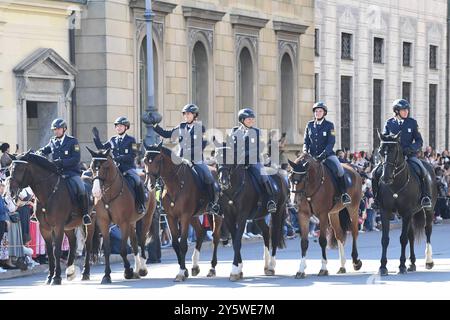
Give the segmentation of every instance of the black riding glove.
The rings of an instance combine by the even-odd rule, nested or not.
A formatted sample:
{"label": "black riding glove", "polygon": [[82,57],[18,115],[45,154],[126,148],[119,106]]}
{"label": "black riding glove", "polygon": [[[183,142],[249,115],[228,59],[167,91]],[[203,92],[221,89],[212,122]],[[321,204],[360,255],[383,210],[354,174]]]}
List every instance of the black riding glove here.
{"label": "black riding glove", "polygon": [[324,152],[322,152],[317,158],[317,160],[322,161],[326,159],[327,157],[326,153]]}

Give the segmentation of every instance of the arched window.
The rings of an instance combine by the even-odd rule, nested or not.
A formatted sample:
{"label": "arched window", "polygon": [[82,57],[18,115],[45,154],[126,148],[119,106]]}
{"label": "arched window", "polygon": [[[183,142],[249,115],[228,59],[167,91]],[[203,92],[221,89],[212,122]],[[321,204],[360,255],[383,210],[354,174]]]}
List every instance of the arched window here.
{"label": "arched window", "polygon": [[281,70],[281,131],[286,133],[286,137],[288,142],[293,143],[294,141],[295,128],[293,122],[295,118],[294,115],[294,72],[292,60],[289,54],[285,53],[282,58],[280,70]]}
{"label": "arched window", "polygon": [[249,50],[247,47],[243,47],[239,55],[238,67],[239,93],[239,109],[247,106],[254,107],[254,71],[253,60]]}
{"label": "arched window", "polygon": [[192,55],[192,77],[191,86],[192,102],[197,105],[200,109],[200,115],[199,120],[201,120],[204,126],[208,128],[208,119],[209,113],[208,111],[211,106],[209,106],[209,79],[208,74],[209,70],[208,63],[209,63],[206,49],[204,45],[201,41],[197,41],[193,48]]}

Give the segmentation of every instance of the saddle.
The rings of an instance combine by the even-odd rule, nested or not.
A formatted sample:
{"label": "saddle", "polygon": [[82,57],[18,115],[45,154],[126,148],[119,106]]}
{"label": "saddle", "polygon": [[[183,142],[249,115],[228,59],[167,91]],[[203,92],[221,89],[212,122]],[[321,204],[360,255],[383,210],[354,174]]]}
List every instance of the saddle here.
{"label": "saddle", "polygon": [[[72,204],[77,205],[78,203],[77,197],[78,195],[78,191],[77,187],[75,183],[69,179],[63,177],[63,182],[64,180],[68,188],[70,197]],[[90,180],[83,179],[83,181],[84,187],[88,196],[89,201],[89,205],[93,205],[92,189],[92,185],[88,181]]]}
{"label": "saddle", "polygon": [[[338,174],[333,162],[327,159],[323,162],[325,168],[327,169],[329,173],[332,178],[332,181],[336,190],[339,190],[338,185]],[[347,189],[351,188],[353,185],[350,170],[344,167],[344,177],[345,185]]]}

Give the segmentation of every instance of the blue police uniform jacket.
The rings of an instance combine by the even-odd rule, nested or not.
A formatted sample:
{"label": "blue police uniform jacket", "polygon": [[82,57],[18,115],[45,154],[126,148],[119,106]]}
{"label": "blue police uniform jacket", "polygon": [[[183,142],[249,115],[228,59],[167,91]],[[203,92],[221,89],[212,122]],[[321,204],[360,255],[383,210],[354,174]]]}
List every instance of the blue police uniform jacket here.
{"label": "blue police uniform jacket", "polygon": [[327,157],[334,154],[333,150],[335,143],[335,132],[333,123],[324,119],[321,124],[316,123],[315,120],[309,121],[305,130],[303,151],[308,153],[315,157],[320,155],[323,152],[325,152]]}
{"label": "blue police uniform jacket", "polygon": [[73,137],[66,134],[62,143],[63,144],[58,145],[58,139],[55,137],[51,138],[50,142],[44,147],[38,150],[45,155],[52,154],[53,161],[60,159],[62,160],[62,174],[68,177],[79,176],[81,172],[80,167],[80,147],[77,139]]}
{"label": "blue police uniform jacket", "polygon": [[[243,152],[245,159],[245,164],[256,164],[254,163],[250,163],[256,161],[256,163],[260,164],[262,163],[260,152],[260,129],[255,127],[250,127],[248,128],[243,125],[232,127],[232,132],[231,137],[233,138],[235,145],[234,152],[235,150],[235,161],[237,160],[236,157],[239,152]],[[244,142],[241,146],[237,143],[238,138],[239,139]],[[242,150],[238,150],[239,146]]]}
{"label": "blue police uniform jacket", "polygon": [[112,137],[104,144],[98,139],[94,137],[94,143],[98,149],[111,149],[112,153],[112,157],[118,166],[120,171],[123,173],[131,169],[136,169],[135,160],[138,150],[135,138],[129,135],[124,134],[121,141],[119,142],[120,137],[122,136],[118,135]]}
{"label": "blue police uniform jacket", "polygon": [[417,152],[422,148],[423,144],[423,140],[420,133],[418,129],[418,125],[416,120],[412,118],[403,119],[403,122],[400,126],[399,120],[395,117],[394,117],[387,120],[384,128],[383,135],[388,135],[392,134],[394,135],[401,132],[400,138],[400,142],[403,150],[410,148]]}
{"label": "blue police uniform jacket", "polygon": [[187,122],[183,122],[176,127],[170,130],[165,130],[158,125],[154,126],[154,131],[162,137],[165,138],[177,139],[180,145],[180,149],[178,153],[178,156],[186,159],[192,161],[197,160],[195,155],[196,153],[199,161],[204,161],[203,155],[203,151],[208,143],[204,138],[204,134],[206,130],[204,126],[199,122],[194,122],[190,125],[191,127],[189,131]]}

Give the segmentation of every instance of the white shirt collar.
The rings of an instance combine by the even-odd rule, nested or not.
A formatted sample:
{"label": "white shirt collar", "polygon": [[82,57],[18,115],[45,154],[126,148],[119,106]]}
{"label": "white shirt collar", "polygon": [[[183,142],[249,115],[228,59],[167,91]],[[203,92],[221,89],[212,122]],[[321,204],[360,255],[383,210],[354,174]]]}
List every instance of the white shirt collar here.
{"label": "white shirt collar", "polygon": [[323,117],[320,121],[315,120],[315,124],[317,125],[321,125],[323,123],[324,119]]}
{"label": "white shirt collar", "polygon": [[122,138],[122,141],[124,139],[127,134],[125,133],[122,135],[117,135],[117,139]]}
{"label": "white shirt collar", "polygon": [[56,140],[59,140],[61,145],[62,145],[66,136],[65,134],[60,138],[56,138]]}

